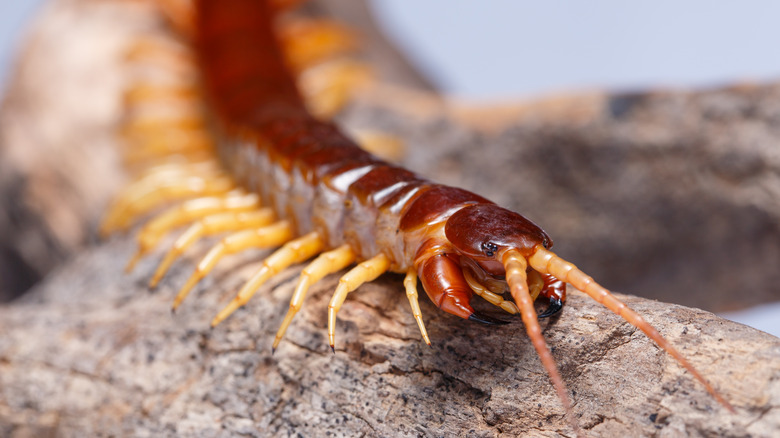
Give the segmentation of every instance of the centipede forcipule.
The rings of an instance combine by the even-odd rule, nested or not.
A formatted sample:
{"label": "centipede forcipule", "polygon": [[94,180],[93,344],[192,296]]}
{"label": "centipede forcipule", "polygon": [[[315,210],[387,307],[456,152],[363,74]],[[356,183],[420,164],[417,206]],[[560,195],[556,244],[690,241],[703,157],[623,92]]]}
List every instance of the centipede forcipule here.
{"label": "centipede forcipule", "polygon": [[[190,36],[199,67],[198,73],[209,107],[209,126],[217,140],[215,149],[183,124],[180,129],[195,158],[184,164],[163,165],[147,172],[121,195],[104,224],[105,233],[121,227],[163,201],[201,195],[165,215],[164,225],[196,222],[171,251],[171,261],[202,234],[231,231],[202,260],[173,303],[175,309],[222,256],[253,247],[278,247],[226,308],[212,320],[214,327],[250,300],[257,288],[285,267],[314,258],[302,274],[272,348],[277,348],[312,284],[357,262],[341,279],[328,307],[328,342],[335,353],[337,314],[350,291],[388,271],[405,274],[406,293],[424,341],[430,344],[418,302],[418,278],[432,302],[447,313],[484,324],[499,325],[507,322],[474,310],[470,303],[474,293],[509,312],[520,314],[529,337],[542,362],[575,431],[580,431],[573,417],[570,398],[540,329],[538,318],[550,316],[563,308],[567,282],[637,327],[691,373],[718,402],[733,412],[731,405],[650,324],[580,270],[551,251],[552,239],[533,222],[480,196],[461,189],[440,185],[366,153],[332,124],[313,117],[300,95],[273,30],[274,7],[263,1],[232,0],[197,2],[193,32]],[[541,296],[549,307],[538,316],[532,303]],[[164,267],[152,281],[156,283],[164,273]],[[502,297],[507,291],[514,303]],[[148,229],[141,237],[154,235]],[[168,156],[167,150],[153,155]]]}

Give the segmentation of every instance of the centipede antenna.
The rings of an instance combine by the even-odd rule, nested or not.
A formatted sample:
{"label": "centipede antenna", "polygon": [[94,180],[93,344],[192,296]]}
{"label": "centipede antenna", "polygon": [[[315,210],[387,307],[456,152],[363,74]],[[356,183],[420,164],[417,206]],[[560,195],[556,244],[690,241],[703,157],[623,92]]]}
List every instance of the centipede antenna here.
{"label": "centipede antenna", "polygon": [[634,311],[570,262],[565,261],[554,253],[539,246],[535,252],[528,260],[531,266],[539,272],[551,274],[561,280],[571,284],[643,332],[661,348],[674,358],[700,382],[717,401],[731,412],[735,413],[733,406],[720,395],[715,389],[680,352],[675,349],[661,334],[640,315]]}
{"label": "centipede antenna", "polygon": [[573,414],[571,401],[562,378],[552,355],[543,337],[531,296],[528,288],[526,270],[528,265],[524,257],[515,250],[509,249],[502,255],[502,263],[505,267],[506,273],[506,279],[510,287],[510,293],[519,307],[522,319],[529,337],[535,349],[555,388],[570,423],[575,432],[579,436],[583,436]]}

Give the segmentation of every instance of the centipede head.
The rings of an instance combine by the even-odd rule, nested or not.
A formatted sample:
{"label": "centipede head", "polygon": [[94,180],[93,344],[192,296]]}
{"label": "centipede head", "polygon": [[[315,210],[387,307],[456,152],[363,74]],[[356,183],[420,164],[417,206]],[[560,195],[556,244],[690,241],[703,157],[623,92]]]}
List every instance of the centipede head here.
{"label": "centipede head", "polygon": [[477,204],[460,209],[448,219],[445,225],[445,234],[449,242],[459,254],[474,262],[490,275],[498,277],[504,276],[504,267],[499,255],[510,249],[514,250],[527,257],[533,254],[539,245],[547,249],[552,247],[552,240],[547,233],[531,221],[519,214],[493,204]]}
{"label": "centipede head", "polygon": [[[503,296],[510,288],[502,255],[509,250],[527,257],[551,245],[552,241],[546,233],[530,221],[520,215],[488,202],[463,207],[451,216],[444,225],[444,235],[436,233],[422,244],[415,257],[415,268],[428,296],[440,309],[462,318],[489,324],[496,324],[506,322],[478,313],[469,305],[475,293],[496,306],[512,314],[516,314],[518,310],[514,304],[505,300]],[[541,273],[530,270],[525,290],[530,290],[534,298],[548,290],[547,297],[555,296],[558,310],[563,297],[565,286],[552,284],[543,279]]]}
{"label": "centipede head", "polygon": [[[552,239],[540,227],[521,215],[491,203],[483,203],[465,207],[453,214],[445,223],[445,236],[449,245],[458,256],[458,262],[471,289],[487,300],[510,313],[517,313],[517,308],[498,298],[511,288],[506,272],[506,265],[503,255],[509,251],[527,260],[540,249],[545,250],[552,246]],[[550,301],[546,311],[539,314],[540,318],[551,316],[561,310],[565,296],[565,284],[546,274],[529,269],[524,281],[533,301],[541,294]]]}

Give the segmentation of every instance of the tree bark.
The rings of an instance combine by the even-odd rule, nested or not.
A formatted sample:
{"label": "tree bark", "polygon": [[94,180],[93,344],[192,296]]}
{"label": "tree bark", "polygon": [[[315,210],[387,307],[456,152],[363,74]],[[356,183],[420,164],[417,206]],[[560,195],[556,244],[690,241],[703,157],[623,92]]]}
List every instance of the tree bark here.
{"label": "tree bark", "polygon": [[[329,276],[312,291],[274,356],[269,346],[287,308],[300,266],[285,271],[260,290],[248,306],[212,330],[207,323],[228,300],[265,253],[249,254],[205,279],[174,316],[169,310],[173,294],[193,269],[190,262],[181,262],[154,294],[144,287],[158,258],[147,258],[133,275],[122,276],[122,265],[135,248],[129,238],[118,237],[79,255],[24,299],[0,310],[0,435],[6,436],[327,436],[565,436],[572,436],[561,406],[518,318],[503,327],[485,327],[444,314],[424,299],[421,310],[434,345],[427,347],[421,340],[398,276],[388,275],[353,292],[339,313],[335,355],[328,348],[325,333],[327,304],[339,276]],[[689,374],[641,333],[582,294],[570,289],[569,302],[559,318],[543,322],[543,331],[573,398],[576,419],[589,436],[772,436],[780,427],[780,339],[702,311],[628,296],[621,297],[675,344],[737,409],[737,415],[725,411]]]}

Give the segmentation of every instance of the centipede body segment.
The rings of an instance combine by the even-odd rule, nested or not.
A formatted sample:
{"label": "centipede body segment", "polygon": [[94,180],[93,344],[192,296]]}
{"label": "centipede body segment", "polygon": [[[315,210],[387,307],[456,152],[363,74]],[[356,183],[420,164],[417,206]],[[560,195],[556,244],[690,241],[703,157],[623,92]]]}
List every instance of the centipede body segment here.
{"label": "centipede body segment", "polygon": [[[435,183],[365,152],[326,118],[345,100],[351,85],[365,79],[341,57],[355,44],[341,28],[318,21],[300,23],[277,34],[274,17],[282,13],[280,3],[255,0],[198,0],[190,8],[168,9],[185,44],[171,46],[145,39],[130,51],[129,60],[177,66],[170,84],[141,80],[127,91],[128,118],[123,134],[128,140],[127,160],[131,166],[144,168],[137,180],[120,194],[100,230],[104,234],[127,228],[138,218],[171,202],[181,201],[149,222],[139,233],[139,250],[127,268],[156,247],[163,236],[178,227],[189,226],[169,251],[151,280],[154,287],[178,257],[203,236],[221,234],[222,238],[200,262],[173,302],[176,310],[194,286],[215,267],[221,257],[250,248],[277,248],[211,323],[214,327],[251,299],[261,285],[288,266],[313,260],[304,268],[272,347],[276,349],[304,302],[309,288],[324,277],[354,265],[340,280],[328,307],[328,342],[335,352],[338,312],[350,292],[388,271],[406,274],[403,287],[425,343],[431,344],[418,301],[418,278],[427,296],[444,312],[489,325],[507,322],[475,311],[470,302],[475,294],[510,314],[520,313],[529,337],[551,379],[575,430],[570,398],[543,336],[533,304],[538,297],[550,303],[542,318],[557,312],[563,306],[567,281],[645,333],[686,368],[726,408],[733,409],[679,352],[643,319],[579,269],[551,252],[552,240],[541,228],[522,216],[468,191]],[[309,72],[329,69],[338,79],[333,87],[310,85],[305,97],[298,89]],[[150,118],[154,113],[169,113],[163,120]]]}

